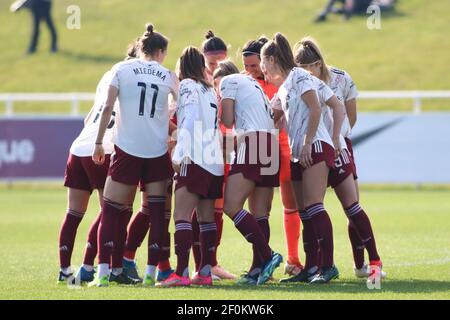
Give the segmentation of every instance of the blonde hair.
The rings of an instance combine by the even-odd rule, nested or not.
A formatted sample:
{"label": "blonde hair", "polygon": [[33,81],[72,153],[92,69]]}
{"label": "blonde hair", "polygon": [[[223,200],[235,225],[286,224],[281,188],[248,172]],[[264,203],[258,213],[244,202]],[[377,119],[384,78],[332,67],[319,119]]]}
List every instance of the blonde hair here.
{"label": "blonde hair", "polygon": [[296,44],[294,49],[295,53],[295,63],[300,66],[301,65],[306,65],[313,64],[319,61],[321,62],[321,72],[320,79],[326,83],[329,83],[330,79],[330,73],[329,68],[326,64],[317,41],[311,37],[305,37]]}

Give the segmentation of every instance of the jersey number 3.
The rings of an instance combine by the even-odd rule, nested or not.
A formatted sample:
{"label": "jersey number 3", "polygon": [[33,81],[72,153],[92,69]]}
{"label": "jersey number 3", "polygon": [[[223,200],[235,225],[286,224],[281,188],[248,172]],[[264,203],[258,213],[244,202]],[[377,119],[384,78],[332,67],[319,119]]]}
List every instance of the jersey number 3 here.
{"label": "jersey number 3", "polygon": [[[147,84],[142,82],[138,82],[138,87],[141,87],[140,103],[139,108],[139,116],[144,116],[145,102],[147,88]],[[154,89],[154,93],[152,99],[152,104],[150,114],[150,118],[154,118],[155,113],[156,109],[156,103],[159,90],[158,86],[154,84],[151,84],[151,89]]]}

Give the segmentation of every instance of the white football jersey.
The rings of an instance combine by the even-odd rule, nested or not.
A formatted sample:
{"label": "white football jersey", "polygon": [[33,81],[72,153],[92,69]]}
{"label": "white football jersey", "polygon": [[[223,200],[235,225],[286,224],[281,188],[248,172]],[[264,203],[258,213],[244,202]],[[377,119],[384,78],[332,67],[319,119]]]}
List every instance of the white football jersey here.
{"label": "white football jersey", "polygon": [[[317,94],[318,89],[317,85],[314,81],[312,75],[303,69],[297,67],[292,69],[288,76],[277,93],[278,101],[273,101],[272,105],[274,109],[279,109],[284,111],[287,122],[287,127],[291,152],[291,157],[294,162],[299,160],[302,148],[305,140],[308,127],[310,113],[309,108],[302,99],[302,95],[307,92],[312,90]],[[332,140],[326,128],[321,114],[319,125],[315,136],[313,142],[320,140],[325,142],[333,146]]]}
{"label": "white football jersey", "polygon": [[[315,85],[317,89],[317,92],[322,111],[322,116],[324,124],[329,133],[330,137],[333,137],[334,121],[333,114],[333,110],[325,103],[335,95],[331,88],[327,85],[321,80],[313,76],[312,78]],[[341,149],[346,148],[346,143],[344,138],[341,133],[340,138]],[[345,124],[345,119],[344,121],[343,127]],[[348,124],[348,118],[347,121]],[[341,131],[342,133],[342,128]]]}
{"label": "white football jersey", "polygon": [[244,132],[265,131],[270,131],[274,129],[273,113],[267,97],[258,82],[249,76],[242,74],[233,74],[222,78],[220,86],[220,94],[222,99],[230,99],[235,101],[235,125],[236,129]]}
{"label": "white football jersey", "polygon": [[[109,71],[104,74],[97,87],[94,103],[90,117],[79,135],[72,144],[70,149],[70,153],[79,157],[87,157],[92,156],[99,127],[99,125],[104,103],[106,99],[110,82],[111,72]],[[115,113],[117,109],[117,103],[114,108],[113,115],[107,129],[103,139],[103,146],[106,154],[110,154],[114,151],[114,146],[112,142],[113,128],[115,120]]]}
{"label": "white football jersey", "polygon": [[116,117],[116,126],[114,133],[113,142],[122,150],[131,155],[142,158],[154,158],[159,157],[166,153],[168,148],[167,143],[169,121],[168,98],[170,93],[176,98],[178,90],[178,81],[175,74],[155,61],[147,61],[139,59],[133,59],[116,64],[113,68],[110,85],[119,89],[118,98],[120,107]]}
{"label": "white football jersey", "polygon": [[188,158],[198,165],[212,174],[221,177],[224,173],[224,167],[221,143],[220,144],[221,135],[219,127],[218,114],[218,101],[214,89],[210,87],[206,87],[202,84],[190,79],[183,79],[180,84],[180,89],[177,110],[178,131],[177,143],[172,158],[174,162],[180,164]]}
{"label": "white football jersey", "polygon": [[[357,88],[352,79],[350,75],[346,72],[333,67],[330,70],[330,81],[329,85],[339,100],[343,103],[353,99],[357,98],[358,94]],[[351,127],[347,115],[342,127],[341,134],[345,137],[351,136]]]}

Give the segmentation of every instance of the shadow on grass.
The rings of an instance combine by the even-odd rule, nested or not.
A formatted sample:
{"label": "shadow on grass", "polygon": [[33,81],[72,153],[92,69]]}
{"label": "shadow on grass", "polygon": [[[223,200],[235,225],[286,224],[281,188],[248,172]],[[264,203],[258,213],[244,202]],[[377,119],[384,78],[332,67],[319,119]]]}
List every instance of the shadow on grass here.
{"label": "shadow on grass", "polygon": [[119,62],[123,60],[123,57],[104,55],[93,55],[88,53],[80,52],[73,52],[63,49],[61,49],[58,54],[74,60],[85,62],[107,63],[114,63]]}
{"label": "shadow on grass", "polygon": [[[345,281],[336,281],[329,284],[321,285],[297,284],[289,284],[269,283],[263,286],[248,286],[236,285],[232,283],[215,284],[212,289],[239,291],[270,291],[298,293],[324,293],[328,292],[333,293],[366,293],[370,292],[377,293],[426,293],[450,292],[450,281],[418,280],[384,280],[381,285],[381,290],[369,290],[364,281],[352,280]],[[207,291],[209,288],[205,288]]]}

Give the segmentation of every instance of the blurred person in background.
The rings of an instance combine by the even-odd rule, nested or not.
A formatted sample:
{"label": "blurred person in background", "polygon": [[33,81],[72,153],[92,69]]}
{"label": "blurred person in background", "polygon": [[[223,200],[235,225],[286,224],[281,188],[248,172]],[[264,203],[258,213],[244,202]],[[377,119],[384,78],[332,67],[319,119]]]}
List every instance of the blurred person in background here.
{"label": "blurred person in background", "polygon": [[36,51],[40,33],[40,24],[43,19],[46,23],[51,35],[51,46],[50,51],[55,54],[58,50],[57,43],[57,34],[56,29],[51,14],[52,0],[18,0],[12,4],[10,9],[12,12],[16,12],[24,8],[30,9],[33,17],[33,29],[29,46],[27,54],[34,54]]}
{"label": "blurred person in background", "polygon": [[[343,14],[346,20],[350,19],[353,14],[362,14],[366,13],[368,7],[373,3],[378,5],[382,4],[382,5],[390,3],[393,4],[394,0],[377,1],[367,0],[329,0],[325,8],[318,16],[315,20],[315,22],[324,22],[326,19],[329,13]],[[342,4],[342,8],[337,8],[334,6],[338,3]],[[380,3],[383,2],[384,4]]]}

